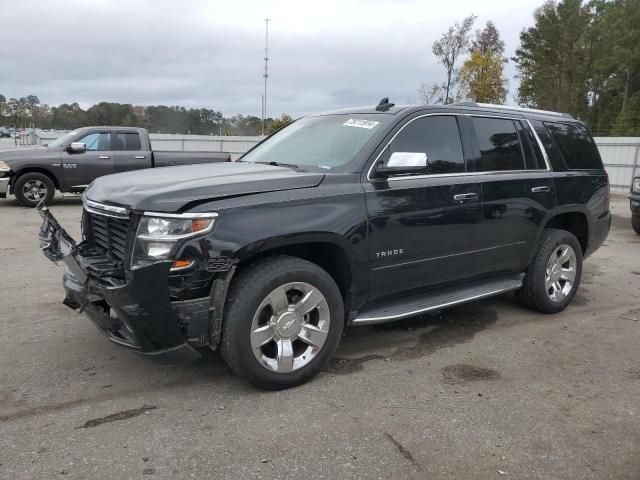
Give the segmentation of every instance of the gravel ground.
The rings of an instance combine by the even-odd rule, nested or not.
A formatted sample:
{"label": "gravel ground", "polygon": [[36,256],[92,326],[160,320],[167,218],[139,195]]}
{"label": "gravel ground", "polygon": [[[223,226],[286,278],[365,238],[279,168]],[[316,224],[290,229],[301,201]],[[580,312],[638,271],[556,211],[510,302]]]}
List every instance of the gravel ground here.
{"label": "gravel ground", "polygon": [[[606,244],[585,264],[582,286],[572,305],[562,315],[546,316],[522,309],[511,294],[384,326],[347,329],[336,359],[313,382],[291,390],[273,393],[255,390],[230,373],[215,352],[189,365],[163,365],[109,343],[85,318],[62,305],[61,273],[40,254],[37,245],[38,219],[34,211],[0,200],[0,307],[0,479],[258,478],[487,479],[497,478],[586,479],[640,479],[640,286],[640,238],[631,231],[627,199],[618,196],[613,202],[614,226]],[[78,198],[59,198],[51,209],[76,237],[81,208]]]}

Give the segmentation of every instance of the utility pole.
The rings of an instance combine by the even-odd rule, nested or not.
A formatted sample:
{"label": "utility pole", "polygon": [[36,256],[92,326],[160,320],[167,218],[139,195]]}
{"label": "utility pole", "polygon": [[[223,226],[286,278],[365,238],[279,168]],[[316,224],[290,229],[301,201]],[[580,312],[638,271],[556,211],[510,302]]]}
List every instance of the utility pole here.
{"label": "utility pole", "polygon": [[266,17],[265,22],[265,40],[264,75],[263,73],[264,81],[264,92],[262,102],[262,135],[265,136],[265,123],[267,116],[267,89],[268,67],[268,26],[270,19]]}

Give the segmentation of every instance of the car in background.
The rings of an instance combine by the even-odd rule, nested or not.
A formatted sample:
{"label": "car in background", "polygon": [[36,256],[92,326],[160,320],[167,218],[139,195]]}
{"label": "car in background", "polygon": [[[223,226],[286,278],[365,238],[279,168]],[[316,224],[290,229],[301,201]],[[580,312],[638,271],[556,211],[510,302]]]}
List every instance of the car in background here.
{"label": "car in background", "polygon": [[8,128],[4,127],[0,127],[0,138],[7,137],[11,137],[11,133]]}
{"label": "car in background", "polygon": [[640,235],[640,176],[636,176],[633,180],[630,195],[630,206],[632,214],[632,227],[636,233]]}

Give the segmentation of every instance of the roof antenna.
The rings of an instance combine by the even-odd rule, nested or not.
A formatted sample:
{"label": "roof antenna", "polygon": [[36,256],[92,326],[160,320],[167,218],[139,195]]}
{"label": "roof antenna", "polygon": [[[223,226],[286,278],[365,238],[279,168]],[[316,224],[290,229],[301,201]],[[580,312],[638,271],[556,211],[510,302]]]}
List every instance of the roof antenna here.
{"label": "roof antenna", "polygon": [[390,103],[388,97],[383,97],[380,101],[376,108],[377,111],[387,111],[395,105],[394,103]]}

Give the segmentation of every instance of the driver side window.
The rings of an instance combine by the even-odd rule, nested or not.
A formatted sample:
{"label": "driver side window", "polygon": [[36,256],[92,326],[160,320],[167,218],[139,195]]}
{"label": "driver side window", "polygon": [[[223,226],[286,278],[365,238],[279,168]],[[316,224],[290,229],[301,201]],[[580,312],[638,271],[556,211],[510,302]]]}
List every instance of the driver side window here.
{"label": "driver side window", "polygon": [[460,134],[456,117],[451,115],[437,115],[418,118],[405,126],[387,148],[383,155],[384,162],[387,163],[392,153],[415,154],[426,154],[427,158],[428,174],[439,174],[465,172],[465,166]]}
{"label": "driver side window", "polygon": [[105,151],[110,150],[110,134],[101,132],[94,132],[90,133],[79,139],[76,141],[86,144],[86,151]]}

